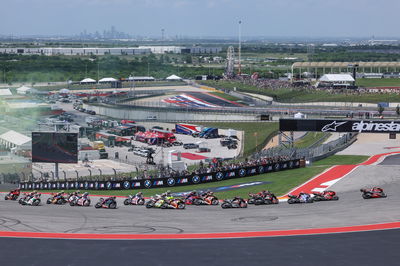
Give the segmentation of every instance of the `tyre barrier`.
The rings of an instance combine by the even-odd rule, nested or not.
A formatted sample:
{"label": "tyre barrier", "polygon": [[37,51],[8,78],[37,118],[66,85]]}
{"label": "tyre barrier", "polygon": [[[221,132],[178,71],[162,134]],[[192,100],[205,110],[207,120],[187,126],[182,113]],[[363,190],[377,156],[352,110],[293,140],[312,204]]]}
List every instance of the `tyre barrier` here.
{"label": "tyre barrier", "polygon": [[23,182],[18,186],[23,190],[45,190],[74,189],[97,190],[113,190],[136,189],[148,189],[162,187],[169,187],[189,185],[212,182],[216,182],[234,178],[242,178],[266,173],[286,170],[298,168],[300,167],[300,160],[290,160],[276,163],[252,166],[223,171],[219,171],[202,174],[195,174],[184,176],[161,178],[152,179],[134,180],[127,179],[116,181],[91,181],[87,180],[83,181],[62,181],[40,182]]}

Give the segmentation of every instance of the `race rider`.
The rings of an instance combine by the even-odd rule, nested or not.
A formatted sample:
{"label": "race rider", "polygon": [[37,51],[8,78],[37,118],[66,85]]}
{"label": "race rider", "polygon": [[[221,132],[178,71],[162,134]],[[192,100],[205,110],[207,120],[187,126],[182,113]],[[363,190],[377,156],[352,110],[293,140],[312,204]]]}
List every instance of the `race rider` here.
{"label": "race rider", "polygon": [[211,191],[209,191],[204,199],[207,203],[207,204],[211,205],[212,200],[214,196],[214,193]]}
{"label": "race rider", "polygon": [[372,193],[382,193],[383,191],[383,189],[379,187],[373,187],[371,190]]}
{"label": "race rider", "polygon": [[20,194],[20,188],[16,188],[16,189],[10,191],[9,193],[10,195],[14,195],[19,196]]}
{"label": "race rider", "polygon": [[[113,202],[116,201],[116,197],[115,196],[111,196],[113,197],[110,197],[106,199],[105,199],[103,204],[108,205]],[[85,193],[87,193],[86,191]]]}
{"label": "race rider", "polygon": [[143,198],[143,193],[140,191],[136,193],[135,196],[137,198]]}
{"label": "race rider", "polygon": [[40,193],[36,193],[30,198],[28,199],[30,200],[27,200],[28,205],[32,205],[34,200],[36,199],[34,198],[40,198],[41,194]]}
{"label": "race rider", "polygon": [[310,197],[310,196],[309,194],[302,191],[299,195],[299,199],[304,202],[307,202]]}
{"label": "race rider", "polygon": [[53,204],[57,202],[57,201],[63,197],[64,192],[63,190],[59,192],[54,195],[52,202]]}

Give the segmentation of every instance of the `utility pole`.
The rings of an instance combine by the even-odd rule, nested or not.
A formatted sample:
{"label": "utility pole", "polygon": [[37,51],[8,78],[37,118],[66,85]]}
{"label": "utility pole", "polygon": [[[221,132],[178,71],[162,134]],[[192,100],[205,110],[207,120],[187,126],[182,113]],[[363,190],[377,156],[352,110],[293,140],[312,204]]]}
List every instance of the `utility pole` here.
{"label": "utility pole", "polygon": [[241,75],[241,26],[242,22],[243,21],[239,20],[239,41],[238,56],[239,61],[238,68],[238,74]]}

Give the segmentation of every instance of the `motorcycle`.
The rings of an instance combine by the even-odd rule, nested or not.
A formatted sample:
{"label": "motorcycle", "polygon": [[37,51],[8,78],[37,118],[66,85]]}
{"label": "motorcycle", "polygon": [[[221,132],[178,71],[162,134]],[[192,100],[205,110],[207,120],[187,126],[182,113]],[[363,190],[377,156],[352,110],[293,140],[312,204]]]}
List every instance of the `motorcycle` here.
{"label": "motorcycle", "polygon": [[25,197],[20,199],[19,203],[22,205],[37,206],[39,205],[41,201],[40,196],[42,195],[38,194],[34,194],[36,195],[30,196],[26,195]]}
{"label": "motorcycle", "polygon": [[213,196],[209,195],[211,196],[199,197],[193,200],[193,205],[218,205],[219,203],[219,202],[218,198],[212,195]]}
{"label": "motorcycle", "polygon": [[247,208],[247,202],[243,199],[239,197],[235,197],[237,198],[224,200],[221,206],[223,209],[230,208]]}
{"label": "motorcycle", "polygon": [[200,196],[196,195],[190,195],[186,197],[185,200],[185,204],[188,205],[194,205],[194,201],[197,201],[195,200],[200,199]]}
{"label": "motorcycle", "polygon": [[169,200],[164,200],[160,208],[163,209],[185,209],[185,203],[182,199],[176,198]]}
{"label": "motorcycle", "polygon": [[362,196],[364,199],[377,198],[386,198],[387,196],[383,191],[383,189],[381,188],[375,187],[371,189],[360,189],[361,193],[362,191]]}
{"label": "motorcycle", "polygon": [[91,201],[89,197],[80,197],[74,196],[76,197],[72,198],[70,202],[69,201],[70,206],[86,206],[84,207],[90,206]]}
{"label": "motorcycle", "polygon": [[314,201],[314,200],[309,194],[305,193],[305,196],[301,195],[297,195],[299,196],[289,194],[288,196],[289,198],[287,202],[289,203],[287,204],[304,203],[313,203]]}
{"label": "motorcycle", "polygon": [[332,191],[326,191],[322,193],[316,192],[313,193],[313,200],[316,201],[323,201],[338,200],[339,198],[336,194],[336,192]]}
{"label": "motorcycle", "polygon": [[54,194],[49,198],[47,199],[46,203],[49,204],[53,204],[62,205],[68,202],[67,201],[64,197],[65,196],[62,196],[58,198],[57,198],[56,194]]}
{"label": "motorcycle", "polygon": [[149,201],[146,204],[146,208],[153,208],[153,207],[157,208],[161,208],[161,206],[164,202],[164,200],[160,198],[152,197],[151,197]]}
{"label": "motorcycle", "polygon": [[116,209],[117,205],[117,203],[115,199],[113,198],[103,199],[105,198],[100,198],[98,202],[95,204],[95,208],[103,208],[112,209]]}
{"label": "motorcycle", "polygon": [[5,200],[17,200],[19,196],[19,194],[11,193],[9,193],[5,196]]}
{"label": "motorcycle", "polygon": [[129,195],[124,201],[124,205],[144,205],[145,201],[146,200],[142,197],[138,197],[134,195]]}

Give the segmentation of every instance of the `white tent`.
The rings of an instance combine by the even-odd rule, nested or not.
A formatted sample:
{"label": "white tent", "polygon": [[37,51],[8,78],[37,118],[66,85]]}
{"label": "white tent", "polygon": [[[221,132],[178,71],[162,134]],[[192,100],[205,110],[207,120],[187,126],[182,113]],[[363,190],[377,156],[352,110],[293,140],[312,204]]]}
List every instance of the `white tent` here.
{"label": "white tent", "polygon": [[90,78],[86,78],[82,80],[81,79],[80,84],[87,84],[96,83],[96,80]]}
{"label": "white tent", "polygon": [[71,91],[69,89],[63,88],[64,89],[60,89],[59,93],[63,94],[67,94]]}
{"label": "white tent", "polygon": [[12,96],[12,94],[10,90],[11,89],[0,89],[0,96]]}
{"label": "white tent", "polygon": [[182,78],[176,75],[172,75],[168,77],[167,76],[166,80],[182,80]]}
{"label": "white tent", "polygon": [[319,80],[319,81],[324,82],[339,82],[337,83],[344,82],[353,82],[355,81],[353,77],[349,74],[324,74]]}
{"label": "white tent", "polygon": [[0,136],[0,144],[1,144],[9,148],[17,147],[20,148],[26,149],[30,149],[31,145],[31,138],[18,132],[11,130],[1,135]]}
{"label": "white tent", "polygon": [[106,78],[103,78],[99,80],[99,83],[108,83],[117,81],[117,79],[110,77]]}
{"label": "white tent", "polygon": [[17,94],[24,94],[36,92],[36,89],[31,88],[26,86],[22,86],[18,88],[17,89]]}

